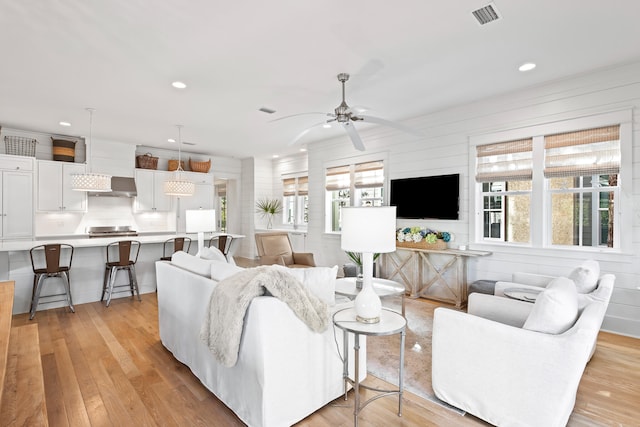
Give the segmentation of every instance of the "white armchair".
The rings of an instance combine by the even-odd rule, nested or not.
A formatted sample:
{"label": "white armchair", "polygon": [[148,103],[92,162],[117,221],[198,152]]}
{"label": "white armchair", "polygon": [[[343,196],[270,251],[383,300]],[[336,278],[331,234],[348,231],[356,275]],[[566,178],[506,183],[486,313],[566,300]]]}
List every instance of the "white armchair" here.
{"label": "white armchair", "polygon": [[[584,369],[590,358],[607,306],[604,301],[594,300],[578,310],[578,318],[568,330],[558,334],[545,333],[522,328],[534,309],[534,304],[475,292],[469,296],[468,313],[439,307],[434,312],[432,360],[432,384],[435,394],[444,401],[495,425],[524,426],[565,426],[574,407],[577,389]],[[604,275],[600,281],[601,292],[610,294],[615,278],[611,275]]]}
{"label": "white armchair", "polygon": [[[601,286],[601,282],[604,276],[600,277],[600,270],[597,261],[591,260],[583,262],[566,276],[571,279],[576,283],[578,291],[578,305],[581,309],[591,302],[596,300],[601,301],[608,305],[612,290],[607,287]],[[494,290],[494,295],[499,296],[505,296],[504,291],[510,288],[518,288],[536,290],[544,289],[556,276],[545,275],[533,273],[517,272],[512,274],[512,281],[500,281],[496,282]]]}

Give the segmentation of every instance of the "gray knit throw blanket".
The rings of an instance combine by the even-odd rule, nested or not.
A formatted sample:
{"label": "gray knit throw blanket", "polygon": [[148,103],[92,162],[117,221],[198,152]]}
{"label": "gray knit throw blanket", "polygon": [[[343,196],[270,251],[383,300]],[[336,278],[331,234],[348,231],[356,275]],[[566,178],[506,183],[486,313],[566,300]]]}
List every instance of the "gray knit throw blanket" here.
{"label": "gray knit throw blanket", "polygon": [[216,359],[224,366],[231,367],[236,364],[242,335],[245,314],[253,298],[258,296],[269,295],[278,298],[289,305],[298,318],[303,321],[313,332],[321,332],[327,329],[329,322],[328,305],[313,294],[293,276],[279,269],[268,266],[263,266],[244,270],[219,282],[211,294],[208,309],[201,327],[200,337],[210,350]]}

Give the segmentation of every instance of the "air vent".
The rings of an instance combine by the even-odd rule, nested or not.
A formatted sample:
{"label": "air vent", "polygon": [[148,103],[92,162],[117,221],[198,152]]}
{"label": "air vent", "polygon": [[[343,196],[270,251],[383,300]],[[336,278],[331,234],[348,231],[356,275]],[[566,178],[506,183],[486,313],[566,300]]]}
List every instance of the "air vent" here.
{"label": "air vent", "polygon": [[260,111],[268,114],[272,114],[276,112],[276,110],[266,107],[262,107],[258,110]]}
{"label": "air vent", "polygon": [[480,25],[484,25],[497,20],[500,19],[500,15],[497,10],[493,3],[489,3],[489,4],[483,7],[472,12],[472,13],[477,20]]}

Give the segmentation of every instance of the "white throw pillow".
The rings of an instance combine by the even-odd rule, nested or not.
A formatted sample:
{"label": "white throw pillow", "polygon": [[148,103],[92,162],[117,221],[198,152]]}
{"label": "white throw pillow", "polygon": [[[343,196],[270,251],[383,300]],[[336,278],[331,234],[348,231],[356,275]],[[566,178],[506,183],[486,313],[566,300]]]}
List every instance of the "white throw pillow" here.
{"label": "white throw pillow", "polygon": [[217,248],[213,247],[203,247],[201,251],[197,254],[200,258],[210,260],[215,260],[225,262],[227,262],[227,260],[223,253]]}
{"label": "white throw pillow", "polygon": [[235,265],[225,262],[217,260],[211,260],[211,278],[216,281],[220,281],[232,275],[244,270],[244,269]]}
{"label": "white throw pillow", "polygon": [[589,293],[596,289],[600,273],[599,263],[593,259],[585,261],[571,272],[568,278],[574,281],[578,293]]}
{"label": "white throw pillow", "polygon": [[309,291],[332,307],[335,303],[335,283],[339,266],[327,267],[293,268],[277,265],[272,266],[283,270],[297,278]]}
{"label": "white throw pillow", "polygon": [[178,251],[173,254],[171,260],[172,264],[192,272],[211,279],[211,260],[206,260],[189,254],[183,251]]}
{"label": "white throw pillow", "polygon": [[573,326],[578,316],[577,292],[574,282],[568,278],[558,277],[551,282],[538,296],[530,313],[523,327],[525,329],[552,334],[559,334],[564,332]]}

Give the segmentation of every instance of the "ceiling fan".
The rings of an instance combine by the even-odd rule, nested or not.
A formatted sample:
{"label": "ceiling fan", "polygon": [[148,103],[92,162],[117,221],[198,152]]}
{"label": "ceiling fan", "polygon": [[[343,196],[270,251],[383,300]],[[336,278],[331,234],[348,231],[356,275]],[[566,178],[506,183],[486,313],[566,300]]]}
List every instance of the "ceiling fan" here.
{"label": "ceiling fan", "polygon": [[[324,126],[328,123],[335,122],[339,123],[347,133],[356,149],[362,151],[366,150],[364,144],[354,125],[355,122],[373,123],[395,128],[417,136],[423,136],[420,132],[403,125],[377,117],[367,115],[363,115],[353,110],[345,101],[345,84],[349,79],[350,75],[347,73],[341,73],[336,76],[342,85],[342,101],[340,105],[334,109],[334,113],[326,113],[327,116],[332,118],[316,124],[306,129],[297,135],[288,145],[292,145],[296,143],[305,135],[313,129],[320,126]],[[306,114],[326,114],[313,112],[311,113],[303,113],[282,117],[273,121],[280,120],[291,117]]]}

